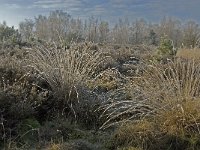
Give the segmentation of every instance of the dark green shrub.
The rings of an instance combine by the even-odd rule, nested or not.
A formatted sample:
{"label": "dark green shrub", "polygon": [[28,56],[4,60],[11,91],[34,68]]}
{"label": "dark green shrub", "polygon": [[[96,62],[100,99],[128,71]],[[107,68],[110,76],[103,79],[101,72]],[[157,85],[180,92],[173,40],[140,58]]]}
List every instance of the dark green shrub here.
{"label": "dark green shrub", "polygon": [[158,47],[156,55],[157,59],[160,60],[168,58],[171,58],[174,54],[175,56],[175,49],[174,49],[172,41],[170,39],[169,40],[167,36],[165,36],[161,38],[159,47]]}

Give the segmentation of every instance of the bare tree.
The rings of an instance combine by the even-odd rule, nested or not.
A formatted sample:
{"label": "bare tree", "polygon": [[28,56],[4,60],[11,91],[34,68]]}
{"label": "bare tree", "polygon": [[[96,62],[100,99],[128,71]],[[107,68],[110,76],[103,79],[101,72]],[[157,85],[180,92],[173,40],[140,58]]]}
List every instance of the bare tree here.
{"label": "bare tree", "polygon": [[98,40],[98,19],[93,18],[95,17],[90,17],[89,20],[87,27],[87,39],[88,41],[97,42]]}
{"label": "bare tree", "polygon": [[143,19],[139,19],[141,20],[135,20],[137,21],[133,22],[131,30],[132,35],[131,42],[132,40],[132,44],[143,44],[141,43],[145,42],[145,38],[148,37],[148,32],[149,34],[147,27],[148,27],[146,21]]}
{"label": "bare tree", "polygon": [[70,22],[69,29],[67,37],[68,37],[67,40],[67,41],[71,42],[72,41],[80,41],[82,40],[83,30],[83,25],[81,19],[77,18],[79,19],[74,19],[72,18]]}
{"label": "bare tree", "polygon": [[24,41],[29,41],[32,37],[33,39],[34,34],[33,36],[33,30],[34,24],[33,20],[29,19],[25,19],[25,21],[19,23],[19,31],[22,37],[23,42]]}
{"label": "bare tree", "polygon": [[183,32],[184,32],[183,38],[183,42],[186,47],[193,47],[193,48],[199,44],[198,41],[199,43],[200,35],[200,30],[199,26],[196,22],[192,21],[188,21],[185,25],[184,28]]}
{"label": "bare tree", "polygon": [[49,38],[48,26],[47,17],[45,16],[39,15],[39,16],[35,18],[35,33],[34,31],[35,36],[39,39],[46,40],[50,39]]}
{"label": "bare tree", "polygon": [[190,47],[194,47],[198,45],[200,41],[200,30],[199,26],[196,22],[192,21],[188,22],[183,26],[179,20],[169,17],[165,17],[161,20],[159,24],[152,24],[148,23],[143,19],[138,19],[131,23],[130,24],[128,19],[119,19],[112,29],[107,21],[99,21],[97,18],[91,17],[87,20],[75,19],[71,17],[68,13],[61,11],[52,11],[48,16],[44,16],[40,15],[36,17],[34,21],[30,20],[26,20],[19,25],[19,30],[23,38],[24,39],[28,40],[32,37],[48,41],[61,42],[66,44],[72,41],[81,41],[85,40],[95,42],[112,42],[118,44],[149,44],[158,45],[162,37],[167,36],[173,43],[174,48],[181,46],[183,42],[185,46]]}
{"label": "bare tree", "polygon": [[112,31],[113,42],[119,44],[125,44],[129,43],[129,35],[130,27],[128,19],[122,20],[123,19],[119,19],[118,23],[116,24]]}
{"label": "bare tree", "polygon": [[179,20],[171,18],[172,17],[164,17],[161,21],[159,27],[157,31],[157,35],[158,34],[160,38],[166,35],[168,38],[172,40],[175,46],[180,46],[182,42],[182,38],[181,23]]}
{"label": "bare tree", "polygon": [[108,22],[102,21],[101,21],[98,28],[99,30],[99,42],[102,42],[100,43],[105,42],[109,39],[107,39],[109,32],[109,26]]}

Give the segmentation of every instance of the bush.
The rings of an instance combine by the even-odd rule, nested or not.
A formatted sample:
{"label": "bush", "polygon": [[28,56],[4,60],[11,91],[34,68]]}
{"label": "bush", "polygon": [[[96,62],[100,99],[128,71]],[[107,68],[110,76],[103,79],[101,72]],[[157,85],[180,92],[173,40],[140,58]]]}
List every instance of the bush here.
{"label": "bush", "polygon": [[21,36],[18,31],[19,30],[15,30],[14,27],[8,27],[5,21],[3,24],[0,24],[0,45],[2,48],[9,47],[14,47],[16,45],[20,45],[21,41]]}
{"label": "bush", "polygon": [[[20,65],[15,60],[11,59],[10,63],[5,64],[1,64],[0,73],[1,78],[0,81],[0,124],[1,122],[0,131],[0,138],[1,136],[0,144],[12,143],[13,144],[18,141],[18,142],[24,139],[26,140],[31,139],[30,134],[37,131],[32,131],[32,127],[26,135],[28,129],[23,127],[24,121],[28,119],[33,118],[37,116],[37,109],[41,104],[45,100],[49,98],[45,96],[45,91],[47,92],[47,90],[41,90],[36,84],[36,81],[29,73],[25,74],[19,68]],[[33,126],[37,124],[36,118],[33,122],[24,122],[28,127]],[[13,65],[15,61],[16,66]]]}
{"label": "bush", "polygon": [[19,124],[18,125],[17,130],[18,128],[18,133],[19,139],[18,139],[21,143],[25,143],[29,145],[33,145],[35,143],[39,141],[39,129],[41,125],[40,124],[35,118],[31,117],[26,119],[21,120]]}
{"label": "bush", "polygon": [[162,60],[167,58],[171,58],[174,54],[175,56],[175,51],[171,40],[166,37],[168,36],[165,36],[161,38],[160,44],[157,50],[156,56],[158,60]]}

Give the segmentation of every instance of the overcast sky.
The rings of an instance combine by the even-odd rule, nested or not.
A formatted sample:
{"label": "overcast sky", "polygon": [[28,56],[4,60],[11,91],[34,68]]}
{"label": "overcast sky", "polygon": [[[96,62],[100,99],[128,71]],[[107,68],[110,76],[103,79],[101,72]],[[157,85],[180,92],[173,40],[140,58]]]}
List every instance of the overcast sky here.
{"label": "overcast sky", "polygon": [[128,17],[130,21],[138,18],[142,18],[146,19],[151,22],[156,22],[160,20],[164,16],[172,16],[179,19],[184,20],[195,20],[200,22],[200,0],[0,0],[0,22],[2,23],[4,19],[9,26],[14,25],[16,28],[18,25],[18,23],[26,18],[33,18],[39,14],[44,14],[44,15],[53,10],[63,10],[68,12],[71,16],[76,17],[83,18],[87,18],[91,16],[95,16],[99,18],[104,19],[108,21],[114,22],[123,17]]}

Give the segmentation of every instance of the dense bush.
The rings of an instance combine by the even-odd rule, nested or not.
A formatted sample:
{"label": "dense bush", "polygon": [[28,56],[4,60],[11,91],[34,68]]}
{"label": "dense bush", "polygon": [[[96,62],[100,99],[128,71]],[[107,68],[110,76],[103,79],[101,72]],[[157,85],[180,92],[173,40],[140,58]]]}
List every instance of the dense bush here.
{"label": "dense bush", "polygon": [[11,27],[7,26],[6,22],[2,23],[4,24],[0,24],[0,42],[1,48],[10,47],[14,47],[15,45],[19,45],[21,42],[21,37],[17,29],[16,31],[14,28],[15,27]]}
{"label": "dense bush", "polygon": [[165,36],[161,38],[159,47],[158,47],[156,56],[158,60],[164,60],[168,58],[170,58],[174,55],[175,55],[176,52],[173,44],[171,40],[166,36]]}

